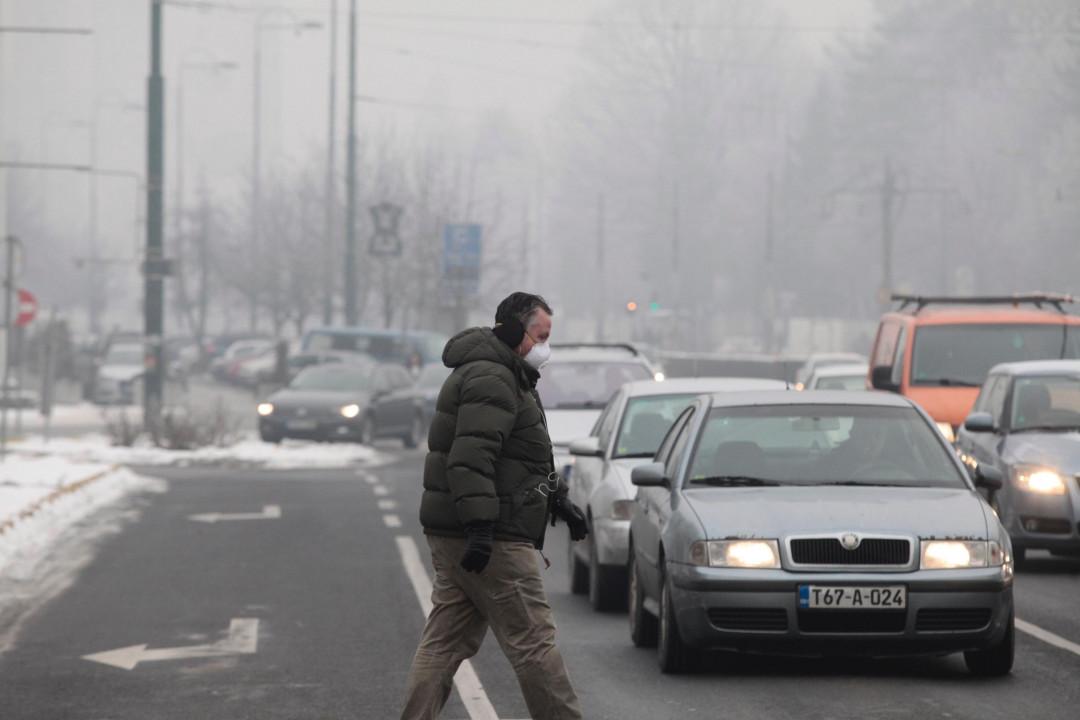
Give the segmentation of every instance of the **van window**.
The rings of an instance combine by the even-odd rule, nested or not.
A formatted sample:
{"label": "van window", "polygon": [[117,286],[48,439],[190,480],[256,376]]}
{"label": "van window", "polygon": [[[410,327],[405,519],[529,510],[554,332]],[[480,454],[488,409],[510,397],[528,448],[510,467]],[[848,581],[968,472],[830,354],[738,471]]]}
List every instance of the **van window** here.
{"label": "van window", "polygon": [[876,344],[871,362],[871,367],[891,366],[894,357],[901,328],[900,323],[892,322],[885,322],[880,327]]}
{"label": "van window", "polygon": [[1074,359],[1080,357],[1080,328],[1059,324],[960,324],[922,326],[915,332],[910,384],[920,386],[957,386],[978,387],[982,385],[990,369],[998,363],[1061,358]]}

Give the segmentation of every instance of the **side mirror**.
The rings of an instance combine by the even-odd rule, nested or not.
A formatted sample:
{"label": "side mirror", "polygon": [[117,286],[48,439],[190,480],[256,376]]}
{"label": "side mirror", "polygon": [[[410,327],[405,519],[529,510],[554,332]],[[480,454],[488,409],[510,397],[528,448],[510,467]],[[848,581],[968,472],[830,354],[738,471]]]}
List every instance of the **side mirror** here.
{"label": "side mirror", "polygon": [[602,455],[599,439],[596,435],[572,441],[569,445],[569,453],[574,456],[593,457],[597,457]]}
{"label": "side mirror", "polygon": [[900,386],[892,381],[893,370],[893,366],[875,366],[871,372],[871,384],[874,389],[892,392],[899,392]]}
{"label": "side mirror", "polygon": [[984,412],[976,412],[969,415],[964,422],[964,429],[970,432],[977,433],[995,432],[992,414]]}
{"label": "side mirror", "polygon": [[1004,484],[1004,477],[1002,472],[996,467],[981,463],[976,467],[974,480],[977,487],[981,487],[991,491],[996,491],[1001,489]]}
{"label": "side mirror", "polygon": [[650,462],[633,468],[631,472],[631,481],[635,486],[644,487],[670,487],[670,481],[665,475],[664,465],[661,463]]}

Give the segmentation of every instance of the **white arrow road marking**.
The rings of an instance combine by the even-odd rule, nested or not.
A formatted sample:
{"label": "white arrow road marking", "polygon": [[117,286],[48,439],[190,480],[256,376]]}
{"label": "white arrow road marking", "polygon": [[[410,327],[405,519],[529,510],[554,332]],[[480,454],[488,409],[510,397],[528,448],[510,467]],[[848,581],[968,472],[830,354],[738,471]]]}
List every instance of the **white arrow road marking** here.
{"label": "white arrow road marking", "polygon": [[1072,642],[1040,627],[1025,621],[1018,618],[1014,621],[1016,629],[1028,634],[1058,648],[1080,655],[1080,644]]}
{"label": "white arrow road marking", "polygon": [[190,515],[189,519],[196,522],[213,523],[221,521],[278,519],[282,517],[281,507],[277,505],[265,505],[261,512],[253,513],[218,513],[214,512]]}
{"label": "white arrow road marking", "polygon": [[242,654],[254,654],[257,649],[259,619],[250,618],[235,618],[231,620],[227,638],[212,644],[196,646],[152,649],[148,650],[146,644],[130,646],[84,656],[82,659],[107,665],[130,671],[140,663],[162,661],[220,657]]}
{"label": "white arrow road marking", "polygon": [[[454,683],[471,720],[500,720],[469,660],[463,660],[454,678]],[[432,606],[430,598],[432,593],[432,584],[419,553],[418,547],[412,537],[402,535],[395,538],[404,568],[425,615],[431,614]]]}

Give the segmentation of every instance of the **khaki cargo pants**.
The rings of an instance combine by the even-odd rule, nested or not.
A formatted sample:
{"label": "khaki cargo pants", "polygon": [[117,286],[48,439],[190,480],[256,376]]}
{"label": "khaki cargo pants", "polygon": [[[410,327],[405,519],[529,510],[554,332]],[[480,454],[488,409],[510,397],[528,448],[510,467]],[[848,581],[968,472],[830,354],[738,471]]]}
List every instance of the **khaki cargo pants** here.
{"label": "khaki cargo pants", "polygon": [[532,720],[577,720],[583,716],[560,653],[555,645],[555,625],[543,587],[535,548],[529,543],[496,541],[489,564],[481,574],[465,572],[459,564],[465,548],[465,539],[428,536],[435,573],[432,598],[433,608],[428,618],[409,674],[402,720],[432,720],[437,717],[452,691],[454,676],[461,662],[477,654],[489,626],[517,675]]}

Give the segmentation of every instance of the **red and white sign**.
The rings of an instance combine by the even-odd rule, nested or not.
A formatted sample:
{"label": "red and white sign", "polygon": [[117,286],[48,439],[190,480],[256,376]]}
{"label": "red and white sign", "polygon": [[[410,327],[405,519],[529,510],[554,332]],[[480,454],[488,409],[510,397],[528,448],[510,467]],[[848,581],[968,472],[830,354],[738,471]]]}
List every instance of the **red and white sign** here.
{"label": "red and white sign", "polygon": [[16,326],[23,327],[29,324],[36,316],[38,308],[38,304],[34,295],[28,291],[23,289],[18,289],[17,301],[18,299],[17,313],[15,321]]}

